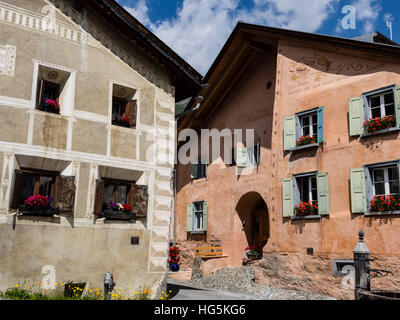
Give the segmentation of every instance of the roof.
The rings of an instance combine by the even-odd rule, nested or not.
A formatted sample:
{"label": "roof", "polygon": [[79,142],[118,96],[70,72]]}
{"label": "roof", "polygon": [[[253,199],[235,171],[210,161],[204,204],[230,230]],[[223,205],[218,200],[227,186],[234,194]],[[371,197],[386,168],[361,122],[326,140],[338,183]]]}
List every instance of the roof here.
{"label": "roof", "polygon": [[166,68],[171,78],[172,85],[176,87],[176,100],[178,101],[197,94],[202,84],[202,75],[198,72],[189,64],[168,46],[156,36],[114,0],[88,0],[86,1],[78,0],[75,6],[82,7],[85,5],[89,5],[95,9],[97,14],[103,18],[104,22],[109,24],[120,32],[121,37],[125,37],[125,39],[156,63]]}
{"label": "roof", "polygon": [[[207,122],[218,107],[224,96],[232,85],[232,81],[238,78],[238,73],[241,72],[252,55],[252,50],[277,51],[280,41],[300,42],[306,45],[320,48],[335,47],[335,51],[339,51],[343,50],[355,54],[359,54],[363,52],[369,55],[386,57],[390,56],[398,59],[400,56],[400,46],[395,42],[378,32],[356,39],[352,39],[290,30],[240,22],[239,22],[233,31],[222,49],[202,81],[210,85],[199,93],[205,98],[200,109],[181,118],[178,124],[178,130],[184,127],[189,127],[195,122],[197,126]],[[187,110],[192,109],[196,106],[193,99],[187,107]]]}

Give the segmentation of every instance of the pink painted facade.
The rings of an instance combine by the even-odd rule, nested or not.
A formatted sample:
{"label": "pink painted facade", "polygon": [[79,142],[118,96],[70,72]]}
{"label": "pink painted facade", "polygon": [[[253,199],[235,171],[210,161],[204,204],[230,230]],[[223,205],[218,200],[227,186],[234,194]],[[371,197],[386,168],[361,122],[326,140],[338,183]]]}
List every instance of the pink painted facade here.
{"label": "pink painted facade", "polygon": [[[261,200],[265,202],[267,209],[263,209],[267,225],[265,229],[266,240],[263,244],[263,252],[294,253],[306,254],[307,248],[313,248],[314,255],[329,255],[337,258],[350,257],[357,241],[357,232],[363,228],[366,234],[366,242],[372,254],[384,256],[400,256],[400,217],[393,215],[373,217],[351,213],[350,170],[370,164],[400,160],[399,133],[395,132],[364,138],[349,136],[349,99],[386,86],[400,85],[400,63],[390,56],[381,54],[377,43],[377,50],[359,50],[355,42],[353,47],[335,46],[327,42],[301,40],[282,36],[274,50],[257,50],[250,62],[231,87],[218,106],[218,110],[208,117],[201,128],[234,129],[255,129],[255,139],[261,143],[260,165],[249,175],[236,175],[237,167],[224,164],[222,158],[212,159],[207,169],[207,178],[191,180],[191,165],[178,165],[177,222],[177,243],[189,240],[221,240],[226,257],[212,263],[216,266],[237,266],[242,264],[243,250],[253,243],[256,236],[254,215]],[[294,220],[283,217],[282,198],[282,179],[314,171],[328,173],[330,214],[317,219]],[[310,110],[324,105],[324,142],[317,148],[290,152],[284,150],[284,119],[300,112]],[[187,205],[196,201],[207,201],[207,231],[202,234],[187,233]],[[208,77],[212,87],[218,85],[212,72]],[[231,58],[229,48],[225,48],[224,54],[228,63]],[[203,106],[207,106],[208,97],[206,92]],[[258,37],[258,41],[269,41]]]}

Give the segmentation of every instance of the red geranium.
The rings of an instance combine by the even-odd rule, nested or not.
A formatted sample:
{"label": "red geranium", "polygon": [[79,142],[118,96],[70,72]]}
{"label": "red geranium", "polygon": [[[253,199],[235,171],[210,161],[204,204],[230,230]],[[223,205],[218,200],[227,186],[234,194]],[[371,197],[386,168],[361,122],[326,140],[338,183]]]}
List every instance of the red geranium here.
{"label": "red geranium", "polygon": [[49,106],[59,110],[60,108],[60,106],[58,102],[54,100],[48,99],[45,100],[46,107],[50,107]]}
{"label": "red geranium", "polygon": [[50,206],[53,201],[50,197],[46,196],[42,196],[38,194],[28,198],[24,202],[26,206],[37,207],[46,207]]}
{"label": "red geranium", "polygon": [[168,262],[171,264],[177,264],[179,262],[180,258],[179,259],[180,249],[176,246],[169,248],[169,257]]}
{"label": "red geranium", "polygon": [[316,143],[316,139],[315,137],[307,136],[301,136],[296,142],[296,146],[300,146],[312,144]]}
{"label": "red geranium", "polygon": [[310,202],[302,202],[294,208],[296,216],[302,217],[312,215],[317,215],[318,213],[318,203],[313,203],[309,201]]}
{"label": "red geranium", "polygon": [[365,121],[363,125],[366,132],[370,133],[374,133],[378,130],[382,130],[394,127],[396,126],[396,117],[394,116],[384,116],[386,117],[378,118],[380,117],[371,118]]}

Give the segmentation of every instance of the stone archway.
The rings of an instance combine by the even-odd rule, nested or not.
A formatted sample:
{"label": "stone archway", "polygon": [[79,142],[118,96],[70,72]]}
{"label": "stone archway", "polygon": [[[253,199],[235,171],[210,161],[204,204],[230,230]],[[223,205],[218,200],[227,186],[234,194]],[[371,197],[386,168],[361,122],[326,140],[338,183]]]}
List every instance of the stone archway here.
{"label": "stone archway", "polygon": [[270,229],[268,209],[267,205],[262,196],[257,192],[249,192],[241,197],[236,206],[236,210],[242,225],[242,235],[238,239],[238,245],[244,246],[243,249],[247,246],[255,245],[256,251],[262,254],[262,249],[267,243],[270,236]]}

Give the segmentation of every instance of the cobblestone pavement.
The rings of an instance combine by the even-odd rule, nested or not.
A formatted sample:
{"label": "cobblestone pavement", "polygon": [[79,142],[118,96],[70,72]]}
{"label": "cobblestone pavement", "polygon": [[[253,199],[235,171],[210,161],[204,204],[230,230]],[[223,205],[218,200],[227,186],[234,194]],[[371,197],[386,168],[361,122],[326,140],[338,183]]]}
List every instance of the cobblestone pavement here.
{"label": "cobblestone pavement", "polygon": [[[253,270],[251,266],[244,266],[246,267],[229,268],[221,269],[210,275],[204,276],[198,279],[184,282],[180,282],[182,285],[193,286],[198,289],[202,288],[206,290],[211,289],[210,294],[215,295],[219,295],[215,292],[219,292],[223,301],[224,296],[233,294],[236,298],[232,297],[228,299],[239,300],[247,300],[251,299],[256,300],[335,300],[334,298],[292,290],[288,290],[257,284],[254,281]],[[190,292],[190,296],[194,299],[197,292],[199,295],[199,299],[194,300],[204,300],[200,297],[207,295],[207,291],[203,292],[195,289]],[[190,288],[186,287],[181,294],[187,290]],[[179,294],[177,294],[175,299],[179,299]]]}

